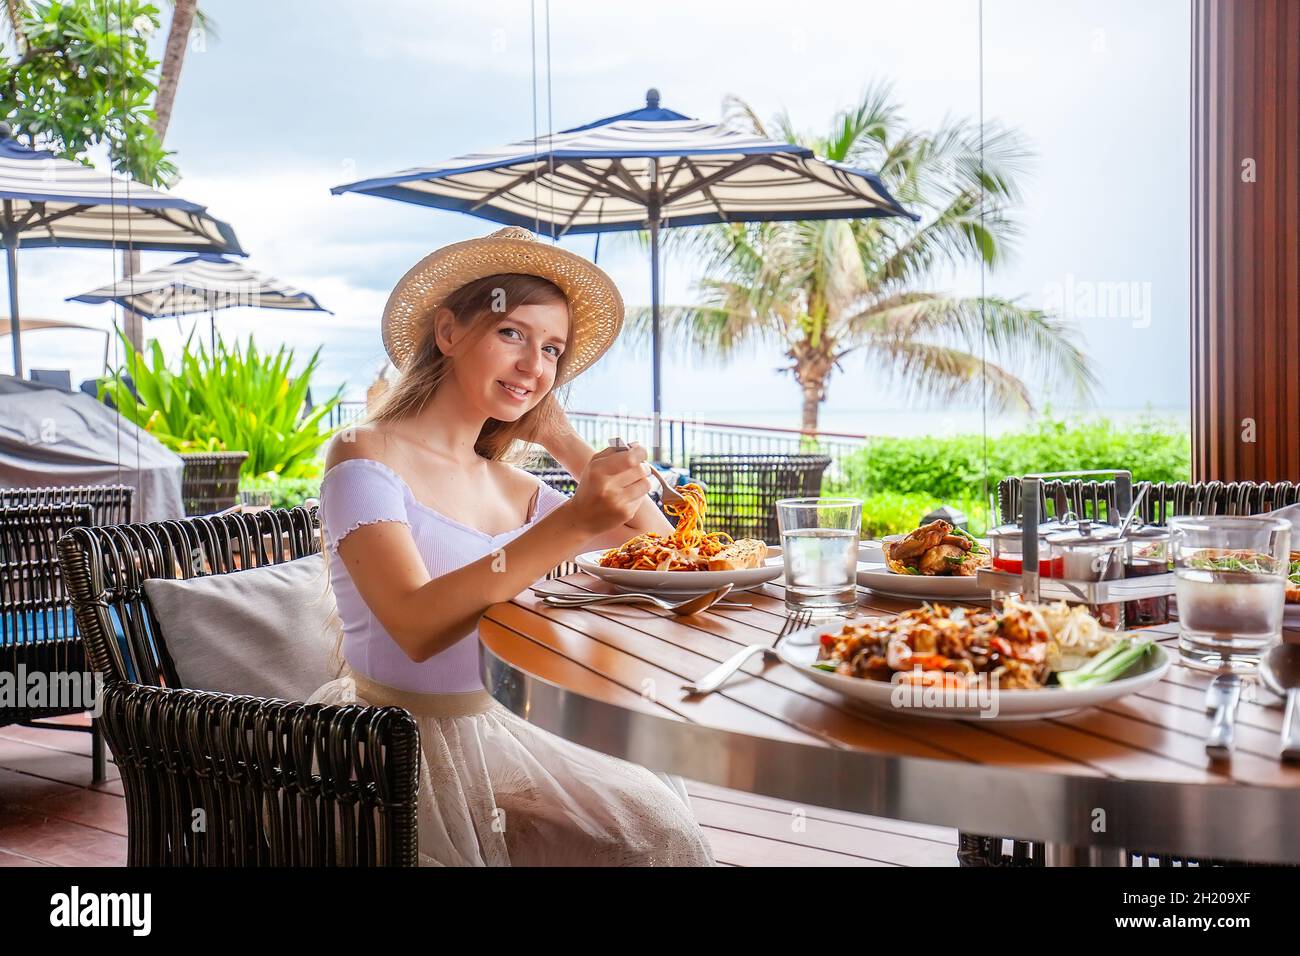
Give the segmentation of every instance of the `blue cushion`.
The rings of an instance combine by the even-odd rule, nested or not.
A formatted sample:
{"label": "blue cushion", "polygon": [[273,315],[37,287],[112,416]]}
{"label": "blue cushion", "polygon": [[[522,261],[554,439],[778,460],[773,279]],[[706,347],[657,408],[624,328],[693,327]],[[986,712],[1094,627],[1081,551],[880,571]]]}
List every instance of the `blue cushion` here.
{"label": "blue cushion", "polygon": [[[75,636],[78,634],[72,613],[56,609],[48,609],[43,611],[31,611],[17,616],[10,614],[5,615],[5,624],[0,629],[0,647],[12,646],[16,643],[33,643]],[[135,680],[134,670],[130,663],[126,637],[115,609],[110,609],[110,615],[122,655],[127,664],[128,679]]]}
{"label": "blue cushion", "polygon": [[76,635],[75,621],[70,611],[65,611],[58,609],[48,609],[43,611],[31,611],[20,615],[6,614],[4,626],[0,628],[0,645],[52,640]]}

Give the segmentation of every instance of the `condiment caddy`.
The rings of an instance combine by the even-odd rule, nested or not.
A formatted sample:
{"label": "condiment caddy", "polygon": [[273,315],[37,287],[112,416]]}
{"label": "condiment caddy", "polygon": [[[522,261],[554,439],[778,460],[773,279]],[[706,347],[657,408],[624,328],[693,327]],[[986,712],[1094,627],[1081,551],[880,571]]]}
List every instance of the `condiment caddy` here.
{"label": "condiment caddy", "polygon": [[1168,597],[1175,592],[1175,576],[1168,568],[1167,530],[1145,526],[1132,527],[1123,532],[1116,526],[1067,515],[1051,522],[1040,522],[1040,491],[1043,480],[1099,476],[1114,477],[1118,514],[1128,514],[1133,501],[1131,472],[1124,470],[1095,470],[1025,475],[1021,480],[1021,519],[1019,524],[1002,526],[989,533],[993,567],[979,570],[976,580],[996,598],[1019,592],[1029,601],[1062,601],[1087,605],[1107,627],[1144,626],[1168,621]]}

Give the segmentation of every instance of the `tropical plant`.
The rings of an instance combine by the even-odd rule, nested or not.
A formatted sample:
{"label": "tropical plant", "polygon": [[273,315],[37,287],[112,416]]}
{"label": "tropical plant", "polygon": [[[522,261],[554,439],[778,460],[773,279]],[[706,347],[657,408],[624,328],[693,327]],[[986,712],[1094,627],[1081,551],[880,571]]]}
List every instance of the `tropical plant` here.
{"label": "tropical plant", "polygon": [[[825,159],[875,170],[894,197],[922,218],[918,224],[899,218],[740,223],[667,230],[664,247],[698,265],[700,304],[662,309],[666,332],[702,356],[719,361],[759,347],[781,346],[802,392],[802,429],[814,432],[832,373],[852,354],[863,355],[880,374],[873,382],[872,394],[977,401],[985,394],[995,409],[1033,409],[1032,388],[1020,375],[1032,370],[1086,398],[1096,382],[1089,362],[1065,321],[1002,296],[957,296],[932,289],[941,270],[977,262],[992,270],[1006,261],[1018,232],[1011,210],[1020,197],[1016,182],[1030,155],[1015,131],[957,120],[931,132],[908,129],[887,85],[869,89],[858,104],[836,116],[826,136],[800,136],[786,113],[778,114],[771,132],[748,104],[733,96],[724,101],[724,124],[766,137],[803,144]],[[649,308],[633,309],[630,325],[643,339],[650,322]]]}
{"label": "tropical plant", "polygon": [[319,362],[319,347],[296,377],[290,374],[294,353],[283,346],[273,355],[259,352],[251,335],[245,351],[228,347],[219,336],[211,356],[201,343],[195,353],[187,340],[177,371],[170,370],[158,341],[151,341],[148,355],[134,349],[119,329],[125,356],[124,365],[99,386],[100,399],[109,398],[123,416],[146,430],[165,445],[178,452],[244,450],[250,453],[240,474],[251,477],[273,473],[285,478],[311,478],[319,474],[318,448],[330,435],[321,425],[340,398],[342,389],[309,411],[305,409],[308,387]]}
{"label": "tropical plant", "polygon": [[[170,120],[192,26],[197,21],[209,36],[216,34],[212,21],[197,9],[197,0],[170,0],[172,11],[161,65],[148,56],[149,37],[160,27],[157,7],[138,0],[64,0],[32,3],[27,0],[5,0],[1,14],[18,56],[0,63],[0,86],[6,106],[3,116],[20,136],[65,158],[87,162],[86,149],[105,141],[113,168],[149,185],[171,185],[179,171],[162,145]],[[144,339],[142,318],[129,309],[123,309],[128,336],[138,349]],[[128,248],[122,252],[122,277],[139,272],[140,252]]]}
{"label": "tropical plant", "polygon": [[[215,35],[215,29],[211,19],[198,9],[197,0],[170,0],[172,11],[154,101],[152,127],[160,144],[165,138],[170,121],[186,52],[190,44],[191,29],[196,20],[207,35]],[[128,336],[137,348],[142,346],[144,338],[143,317],[129,308],[124,308],[124,318]],[[122,276],[125,278],[140,272],[140,252],[134,249],[127,249],[122,252]]]}
{"label": "tropical plant", "polygon": [[166,185],[174,179],[177,171],[152,125],[154,115],[150,102],[156,88],[154,77],[158,63],[148,55],[148,35],[159,27],[158,8],[141,0],[51,0],[47,2],[5,1],[4,18],[15,49],[0,58],[0,117],[29,142],[67,159],[88,162],[87,151],[104,143],[114,169],[148,185]]}

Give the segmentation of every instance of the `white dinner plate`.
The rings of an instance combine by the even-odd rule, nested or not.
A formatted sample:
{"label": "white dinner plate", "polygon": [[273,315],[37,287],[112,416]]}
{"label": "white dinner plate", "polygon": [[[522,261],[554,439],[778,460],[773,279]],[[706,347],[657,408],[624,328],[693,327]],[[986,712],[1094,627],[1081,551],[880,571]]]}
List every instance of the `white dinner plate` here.
{"label": "white dinner plate", "polygon": [[884,595],[926,600],[988,600],[990,595],[988,588],[978,586],[975,576],[934,576],[899,574],[889,570],[885,563],[879,542],[864,543],[859,555],[860,559],[857,574],[857,584]]}
{"label": "white dinner plate", "polygon": [[948,719],[981,719],[999,721],[1040,719],[1061,716],[1132,694],[1160,680],[1173,662],[1163,647],[1156,645],[1154,653],[1135,665],[1125,677],[1105,684],[1075,689],[1051,686],[1035,690],[1002,690],[981,696],[969,695],[965,702],[953,699],[927,699],[916,689],[896,685],[872,679],[847,677],[810,666],[817,658],[820,635],[839,632],[844,626],[844,618],[832,622],[793,633],[779,644],[777,650],[781,660],[811,680],[850,698],[880,709],[926,717]]}
{"label": "white dinner plate", "polygon": [[784,571],[781,547],[768,546],[768,555],[763,565],[753,569],[714,571],[656,571],[607,568],[600,566],[599,560],[608,549],[593,550],[579,555],[574,560],[582,570],[610,583],[621,590],[684,595],[703,593],[731,583],[734,590],[743,590],[756,587],[781,577]]}

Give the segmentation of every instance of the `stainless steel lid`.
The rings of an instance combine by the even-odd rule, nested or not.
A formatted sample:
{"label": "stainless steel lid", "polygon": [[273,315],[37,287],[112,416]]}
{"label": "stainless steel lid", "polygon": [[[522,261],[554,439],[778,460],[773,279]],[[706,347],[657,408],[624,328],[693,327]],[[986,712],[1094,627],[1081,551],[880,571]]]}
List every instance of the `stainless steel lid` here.
{"label": "stainless steel lid", "polygon": [[1085,519],[1078,522],[1075,527],[1067,528],[1047,536],[1048,543],[1054,546],[1089,545],[1101,545],[1118,544],[1125,540],[1118,528],[1110,525],[1096,523]]}
{"label": "stainless steel lid", "polygon": [[1169,538],[1169,528],[1155,525],[1132,525],[1127,533],[1128,538],[1150,540]]}
{"label": "stainless steel lid", "polygon": [[1020,540],[1023,536],[1023,528],[1018,524],[1011,523],[998,526],[987,531],[985,536],[989,541],[1000,540],[1009,540],[1013,539]]}

